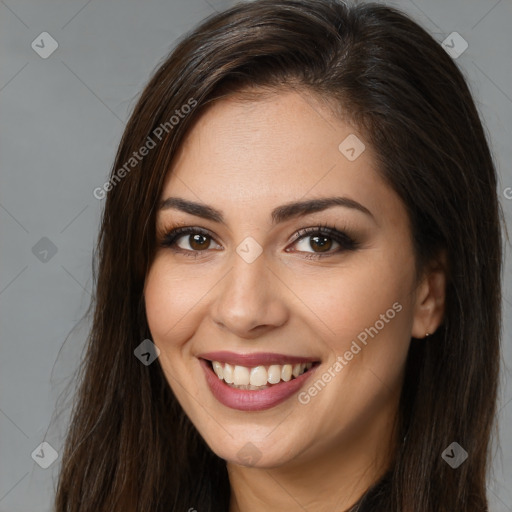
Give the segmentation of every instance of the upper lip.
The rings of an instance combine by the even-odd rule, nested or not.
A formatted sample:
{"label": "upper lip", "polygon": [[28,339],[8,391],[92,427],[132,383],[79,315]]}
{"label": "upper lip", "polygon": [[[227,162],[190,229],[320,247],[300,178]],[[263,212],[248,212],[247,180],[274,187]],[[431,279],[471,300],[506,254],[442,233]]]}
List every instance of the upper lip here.
{"label": "upper lip", "polygon": [[278,365],[316,362],[320,360],[317,358],[289,355],[274,353],[247,353],[243,354],[227,351],[216,351],[197,355],[197,357],[202,359],[224,363],[249,367],[253,367],[263,365],[280,364]]}

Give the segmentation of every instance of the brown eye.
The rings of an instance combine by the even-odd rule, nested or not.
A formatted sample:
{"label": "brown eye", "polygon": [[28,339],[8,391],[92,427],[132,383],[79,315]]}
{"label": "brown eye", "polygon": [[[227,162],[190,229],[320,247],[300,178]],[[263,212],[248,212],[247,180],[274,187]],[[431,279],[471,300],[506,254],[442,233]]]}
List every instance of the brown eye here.
{"label": "brown eye", "polygon": [[314,236],[310,237],[310,245],[312,249],[318,249],[318,252],[325,252],[329,251],[332,246],[332,239],[331,239],[327,236]]}
{"label": "brown eye", "polygon": [[192,235],[188,235],[188,242],[191,248],[199,251],[208,249],[211,239],[207,235],[201,234],[194,234]]}
{"label": "brown eye", "polygon": [[163,247],[167,247],[186,254],[196,254],[211,248],[213,237],[206,231],[198,228],[186,227],[184,228],[176,228],[171,230],[164,235],[160,245]]}
{"label": "brown eye", "polygon": [[[296,252],[305,253],[305,259],[312,259],[331,256],[339,253],[356,250],[360,244],[346,233],[327,226],[322,226],[318,227],[301,229],[296,235],[294,245],[297,248],[291,252]],[[212,242],[216,243],[214,239],[208,231],[200,228],[186,227],[180,227],[171,230],[164,235],[160,243],[161,246],[169,248],[184,255],[196,257],[211,249]],[[216,244],[218,249],[222,249],[221,245]]]}
{"label": "brown eye", "polygon": [[298,231],[295,236],[292,250],[286,249],[287,252],[298,252],[303,253],[304,258],[310,260],[316,260],[322,258],[326,258],[348,252],[357,250],[362,244],[345,232],[330,226],[325,225],[312,228],[305,228]]}
{"label": "brown eye", "polygon": [[298,232],[294,244],[295,248],[292,252],[301,252],[306,253],[306,259],[312,259],[330,256],[346,251],[354,250],[359,247],[359,243],[347,234],[335,228],[326,226],[302,229]]}

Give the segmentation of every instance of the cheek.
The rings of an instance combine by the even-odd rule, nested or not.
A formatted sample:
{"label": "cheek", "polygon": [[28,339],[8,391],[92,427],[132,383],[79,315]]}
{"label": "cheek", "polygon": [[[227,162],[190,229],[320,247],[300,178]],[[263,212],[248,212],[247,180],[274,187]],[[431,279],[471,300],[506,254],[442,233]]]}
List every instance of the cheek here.
{"label": "cheek", "polygon": [[[332,352],[323,375],[330,378],[326,373],[333,375],[332,384],[328,384],[318,400],[312,398],[310,405],[319,415],[328,408],[331,412],[322,431],[327,437],[332,432],[338,432],[341,425],[350,423],[355,430],[362,428],[369,415],[378,413],[390,397],[389,390],[397,391],[408,351],[412,321],[411,291],[414,281],[414,267],[407,264],[406,259],[395,259],[386,252],[365,254],[364,261],[358,259],[358,264],[331,271],[328,277],[317,280],[315,289],[311,286],[313,279],[302,280],[300,293],[307,298],[307,306],[319,316],[314,322],[322,331],[322,339]],[[307,392],[316,397],[316,391],[310,387]]]}
{"label": "cheek", "polygon": [[171,265],[162,257],[156,257],[146,279],[144,290],[146,314],[150,330],[156,344],[164,345],[171,349],[180,344],[182,340],[187,339],[190,323],[206,292],[212,285],[209,278],[191,265],[186,269],[182,265],[178,271],[177,265]]}
{"label": "cheek", "polygon": [[407,329],[411,326],[410,313],[410,300],[414,269],[403,259],[384,258],[381,253],[369,253],[359,259],[357,265],[348,265],[337,268],[321,269],[310,275],[304,274],[297,282],[295,290],[308,309],[314,313],[314,322],[317,326],[322,337],[338,355],[349,349],[351,341],[357,339],[372,338],[368,330],[375,336],[375,323],[379,334],[407,339]]}

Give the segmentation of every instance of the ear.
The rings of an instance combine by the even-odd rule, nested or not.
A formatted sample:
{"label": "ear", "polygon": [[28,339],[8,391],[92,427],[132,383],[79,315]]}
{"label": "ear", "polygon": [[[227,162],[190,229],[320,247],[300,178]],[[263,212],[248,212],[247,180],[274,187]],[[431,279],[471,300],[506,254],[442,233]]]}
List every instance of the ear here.
{"label": "ear", "polygon": [[444,318],[447,274],[447,259],[446,252],[444,249],[432,263],[428,265],[423,277],[416,290],[416,295],[411,336],[415,338],[425,338],[427,333],[432,334],[437,330]]}

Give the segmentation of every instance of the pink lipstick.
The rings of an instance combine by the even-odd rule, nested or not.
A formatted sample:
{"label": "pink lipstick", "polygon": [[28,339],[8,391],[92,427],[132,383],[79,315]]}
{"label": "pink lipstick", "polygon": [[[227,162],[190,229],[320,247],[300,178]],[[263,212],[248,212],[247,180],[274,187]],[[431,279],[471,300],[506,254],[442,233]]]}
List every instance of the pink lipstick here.
{"label": "pink lipstick", "polygon": [[[224,405],[233,409],[245,411],[262,411],[276,406],[298,392],[314,372],[319,363],[318,359],[298,356],[268,353],[239,354],[226,351],[202,353],[198,357],[208,385],[215,398]],[[251,382],[249,386],[249,374]]]}

